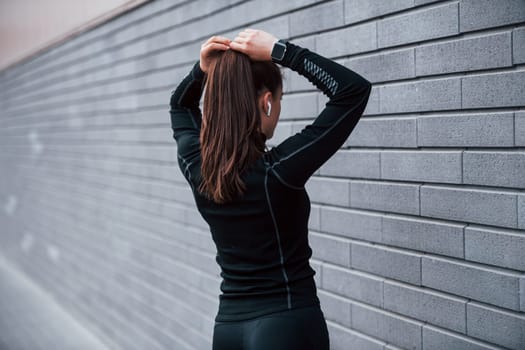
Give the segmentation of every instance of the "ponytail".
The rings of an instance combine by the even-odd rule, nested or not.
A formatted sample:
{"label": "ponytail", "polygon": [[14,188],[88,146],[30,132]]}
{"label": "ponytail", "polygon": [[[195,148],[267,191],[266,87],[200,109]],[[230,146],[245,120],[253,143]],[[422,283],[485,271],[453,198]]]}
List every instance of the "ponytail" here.
{"label": "ponytail", "polygon": [[201,154],[201,172],[202,180],[198,190],[208,198],[218,203],[223,203],[233,200],[236,195],[241,195],[247,188],[241,178],[241,173],[253,162],[264,153],[266,137],[261,131],[261,123],[257,101],[258,94],[265,86],[273,93],[277,92],[277,87],[282,85],[282,76],[280,70],[272,61],[251,61],[246,54],[232,50],[227,50],[219,53],[208,67],[203,105],[203,116],[200,134]]}

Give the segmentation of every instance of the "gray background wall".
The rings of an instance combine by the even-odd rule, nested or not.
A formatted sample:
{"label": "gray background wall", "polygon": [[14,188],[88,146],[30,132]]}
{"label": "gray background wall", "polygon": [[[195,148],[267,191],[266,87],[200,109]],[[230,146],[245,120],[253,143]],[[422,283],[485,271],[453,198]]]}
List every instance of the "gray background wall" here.
{"label": "gray background wall", "polygon": [[[312,203],[309,238],[313,251],[312,261],[333,349],[525,349],[525,0],[429,0],[239,1],[152,1],[0,74],[0,135],[0,253],[49,293],[71,314],[112,349],[210,349],[220,281],[213,242],[176,162],[176,145],[170,129],[168,107],[170,93],[198,58],[201,43],[214,33],[231,37],[246,27],[263,29],[338,61],[368,78],[374,85],[365,114],[343,147],[306,184]],[[287,69],[281,121],[270,146],[300,130],[322,110],[327,99],[304,78]]]}

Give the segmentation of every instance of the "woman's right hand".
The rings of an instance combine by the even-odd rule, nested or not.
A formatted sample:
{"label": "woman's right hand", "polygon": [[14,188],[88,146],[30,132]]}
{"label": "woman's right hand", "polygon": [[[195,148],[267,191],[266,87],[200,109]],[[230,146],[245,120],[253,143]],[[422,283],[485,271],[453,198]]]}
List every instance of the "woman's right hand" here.
{"label": "woman's right hand", "polygon": [[270,33],[264,31],[247,28],[239,33],[229,45],[231,49],[241,52],[249,56],[253,61],[271,61],[271,54],[274,43],[279,40]]}

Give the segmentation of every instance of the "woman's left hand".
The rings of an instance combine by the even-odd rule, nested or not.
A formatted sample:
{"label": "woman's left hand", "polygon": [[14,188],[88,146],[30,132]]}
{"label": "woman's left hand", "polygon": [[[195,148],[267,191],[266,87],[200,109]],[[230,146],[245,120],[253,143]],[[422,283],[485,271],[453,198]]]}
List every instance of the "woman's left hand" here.
{"label": "woman's left hand", "polygon": [[201,45],[200,56],[200,67],[202,71],[206,73],[210,64],[213,59],[213,51],[222,51],[230,49],[229,45],[231,40],[225,37],[219,36],[211,36],[205,43]]}

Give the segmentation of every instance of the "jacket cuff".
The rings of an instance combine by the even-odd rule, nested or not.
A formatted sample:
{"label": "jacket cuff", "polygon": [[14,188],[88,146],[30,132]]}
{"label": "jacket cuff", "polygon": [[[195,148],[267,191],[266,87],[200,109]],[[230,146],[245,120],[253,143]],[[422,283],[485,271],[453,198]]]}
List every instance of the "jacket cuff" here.
{"label": "jacket cuff", "polygon": [[192,69],[192,75],[195,80],[202,81],[204,78],[205,74],[200,67],[200,60],[197,60]]}

